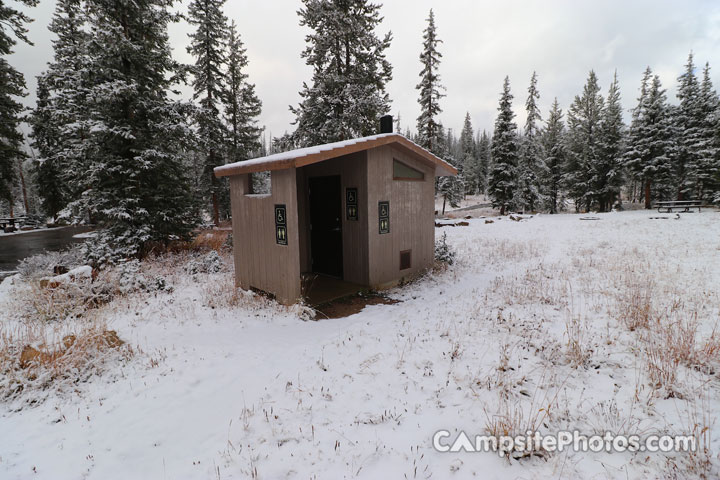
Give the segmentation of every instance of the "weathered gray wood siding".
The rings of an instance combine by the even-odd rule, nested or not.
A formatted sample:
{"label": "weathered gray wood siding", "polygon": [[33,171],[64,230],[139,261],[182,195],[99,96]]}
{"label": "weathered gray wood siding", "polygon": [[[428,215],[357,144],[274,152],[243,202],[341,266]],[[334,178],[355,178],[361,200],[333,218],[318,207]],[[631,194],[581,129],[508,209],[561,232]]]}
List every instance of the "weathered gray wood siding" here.
{"label": "weathered gray wood siding", "polygon": [[[274,294],[280,303],[289,304],[295,303],[301,297],[300,266],[300,250],[298,220],[296,168],[284,170],[279,170],[271,172],[271,183],[272,193],[268,195],[247,195],[248,174],[230,176],[234,255],[236,285],[244,289],[255,288]],[[287,209],[288,246],[284,246],[276,244],[274,205],[283,203]]]}
{"label": "weathered gray wood siding", "polygon": [[[312,272],[311,259],[310,229],[308,186],[308,178],[317,177],[340,175],[341,179],[341,187],[342,217],[343,261],[343,279],[349,282],[365,285],[369,283],[368,255],[367,164],[367,152],[363,151],[310,165],[297,169],[297,183],[298,205],[300,232],[300,267],[302,272]],[[358,188],[358,221],[348,221],[346,217],[346,188]]]}
{"label": "weathered gray wood siding", "polygon": [[[375,287],[391,284],[405,277],[409,277],[432,266],[434,259],[434,167],[403,150],[390,146],[381,146],[367,151],[367,164],[368,194],[367,199],[369,243],[369,285]],[[393,162],[394,158],[424,173],[425,179],[421,181],[393,180]],[[379,234],[379,216],[378,205],[380,201],[390,201],[390,234]],[[400,251],[412,250],[412,265],[410,269],[400,270]]]}

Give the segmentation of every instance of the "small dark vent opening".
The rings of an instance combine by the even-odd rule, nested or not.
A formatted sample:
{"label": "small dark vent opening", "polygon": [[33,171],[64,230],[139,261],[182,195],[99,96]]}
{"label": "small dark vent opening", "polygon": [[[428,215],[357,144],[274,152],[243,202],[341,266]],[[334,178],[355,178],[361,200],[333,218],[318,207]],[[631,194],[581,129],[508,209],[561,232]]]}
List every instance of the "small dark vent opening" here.
{"label": "small dark vent opening", "polygon": [[411,268],[411,250],[400,251],[400,270],[403,270]]}

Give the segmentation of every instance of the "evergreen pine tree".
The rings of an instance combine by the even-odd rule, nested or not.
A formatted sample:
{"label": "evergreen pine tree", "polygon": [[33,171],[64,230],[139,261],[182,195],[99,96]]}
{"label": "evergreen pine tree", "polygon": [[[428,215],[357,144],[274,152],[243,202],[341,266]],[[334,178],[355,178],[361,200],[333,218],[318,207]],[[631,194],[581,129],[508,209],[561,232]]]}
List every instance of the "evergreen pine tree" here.
{"label": "evergreen pine tree", "polygon": [[[17,165],[26,157],[22,149],[23,137],[18,129],[20,124],[23,107],[16,99],[25,95],[25,81],[23,75],[8,63],[7,59],[16,43],[17,39],[28,43],[26,24],[31,21],[28,16],[3,2],[0,5],[0,136],[3,140],[0,144],[0,200],[4,200],[8,203],[10,215],[14,213],[14,208],[13,188],[17,178]],[[36,6],[39,0],[18,0],[18,2],[27,6]]]}
{"label": "evergreen pine tree", "polygon": [[679,100],[674,122],[677,128],[677,135],[675,145],[676,151],[674,156],[677,194],[679,199],[688,198],[693,198],[697,193],[698,180],[697,176],[700,171],[701,153],[703,149],[703,139],[705,116],[703,109],[700,85],[695,74],[694,55],[690,53],[685,67],[685,71],[678,79],[679,84],[677,96]]}
{"label": "evergreen pine tree", "polygon": [[637,99],[637,105],[631,111],[631,121],[626,134],[626,140],[625,151],[623,155],[626,171],[632,181],[630,182],[632,201],[634,202],[638,197],[637,192],[644,189],[644,181],[637,176],[637,169],[633,168],[630,164],[633,155],[637,155],[636,153],[632,153],[634,149],[642,140],[643,133],[640,122],[640,118],[643,112],[648,90],[650,86],[652,78],[652,71],[648,65],[642,77],[639,97]]}
{"label": "evergreen pine tree", "polygon": [[564,199],[562,189],[563,174],[566,161],[565,146],[565,128],[563,120],[563,114],[556,97],[553,103],[542,139],[546,156],[543,162],[545,166],[540,177],[542,194],[548,211],[554,214],[564,209]]}
{"label": "evergreen pine tree", "polygon": [[214,168],[225,163],[225,141],[227,137],[227,131],[222,119],[224,87],[225,83],[225,67],[227,63],[226,43],[229,37],[227,19],[222,10],[226,0],[192,0],[188,7],[188,22],[197,29],[189,35],[191,41],[187,51],[196,59],[192,69],[193,79],[192,84],[194,91],[193,99],[199,103],[195,117],[198,130],[198,144],[205,156],[204,173],[208,186],[207,190],[211,205],[212,218],[216,226],[220,221],[220,198],[223,194],[223,186],[227,189],[227,184],[219,181],[212,172]]}
{"label": "evergreen pine tree", "polygon": [[439,104],[440,99],[445,96],[441,91],[443,87],[440,82],[439,67],[442,55],[437,48],[442,41],[437,36],[433,10],[431,9],[427,20],[428,24],[423,33],[423,50],[419,57],[423,68],[420,73],[421,81],[416,87],[420,93],[418,101],[421,109],[420,115],[417,119],[418,144],[433,151],[433,140],[436,136],[439,129],[437,117],[442,111]]}
{"label": "evergreen pine tree", "polygon": [[54,57],[47,70],[38,77],[37,104],[30,118],[34,146],[40,154],[35,169],[36,182],[40,188],[43,209],[46,214],[56,219],[60,211],[73,202],[78,201],[87,188],[85,174],[87,163],[84,142],[89,128],[88,123],[87,85],[91,74],[87,67],[87,49],[89,38],[85,26],[83,6],[81,0],[59,0],[49,28],[56,36],[53,42]]}
{"label": "evergreen pine tree", "polygon": [[703,73],[703,77],[700,87],[700,106],[702,114],[699,135],[700,140],[697,151],[698,156],[693,177],[695,185],[694,192],[694,198],[705,201],[713,201],[714,194],[720,189],[717,179],[720,175],[720,145],[716,136],[716,126],[718,122],[719,103],[718,96],[713,87],[710,75],[710,65],[706,63]]}
{"label": "evergreen pine tree", "polygon": [[487,191],[487,183],[491,161],[491,139],[487,132],[484,129],[483,132],[479,134],[476,141],[477,149],[477,170],[475,173],[475,177],[478,187],[478,193],[483,194]]}
{"label": "evergreen pine tree", "polygon": [[481,186],[481,178],[473,129],[469,112],[466,115],[458,144],[459,148],[458,156],[459,162],[462,166],[462,170],[465,181],[465,193],[473,195],[479,193]]}
{"label": "evergreen pine tree", "polygon": [[62,181],[63,165],[56,161],[62,139],[59,129],[53,123],[53,117],[50,112],[50,96],[45,78],[41,75],[38,79],[36,109],[31,113],[30,122],[32,127],[33,147],[37,149],[39,156],[34,167],[34,180],[39,190],[42,211],[57,221],[58,214],[67,204],[69,200],[67,185]]}
{"label": "evergreen pine tree", "polygon": [[[437,193],[443,197],[443,203],[442,214],[444,215],[447,204],[454,208],[458,208],[465,194],[465,187],[463,175],[460,171],[457,176],[443,176],[438,178],[437,185]],[[448,140],[452,138],[452,133],[450,129],[446,132],[441,123],[438,123],[438,128],[436,132],[435,137],[432,141],[436,155],[456,168],[458,168],[460,164],[459,160],[451,152],[451,145]]]}
{"label": "evergreen pine tree", "polygon": [[595,165],[599,162],[602,151],[601,125],[604,107],[604,103],[595,73],[591,71],[581,97],[577,95],[568,112],[567,121],[567,147],[566,154],[567,158],[563,182],[569,195],[574,200],[576,211],[584,210],[589,211],[598,198],[598,192],[592,189],[597,185],[598,178],[594,178],[595,174]]}
{"label": "evergreen pine tree", "polygon": [[500,208],[500,214],[504,215],[508,209],[513,207],[513,200],[517,183],[517,175],[516,171],[519,154],[519,143],[516,124],[514,120],[515,115],[512,109],[512,101],[513,97],[510,91],[509,77],[505,77],[498,109],[499,113],[496,119],[491,149],[492,159],[492,166],[489,174],[488,185],[488,192],[494,208]]}
{"label": "evergreen pine tree", "polygon": [[262,129],[257,126],[257,118],[261,112],[262,103],[255,92],[255,85],[248,82],[248,76],[244,71],[248,65],[246,50],[237,31],[236,23],[232,21],[228,34],[228,53],[227,82],[225,90],[226,103],[225,114],[230,136],[229,149],[230,158],[234,161],[246,160],[256,151],[260,148],[260,137]]}
{"label": "evergreen pine tree", "polygon": [[300,93],[302,100],[298,107],[291,107],[291,112],[296,115],[295,145],[306,146],[328,143],[377,133],[379,118],[388,112],[390,101],[385,86],[392,77],[392,67],[384,54],[392,39],[390,32],[382,39],[377,37],[375,31],[381,22],[380,5],[371,3],[367,0],[303,0],[304,7],[299,10],[300,24],[313,30],[306,38],[308,44],[301,56],[314,69],[311,85],[304,84]]}
{"label": "evergreen pine tree", "polygon": [[183,102],[170,100],[182,70],[180,65],[172,59],[167,30],[170,23],[179,17],[170,11],[174,4],[174,0],[87,0],[91,40],[88,49],[90,69],[94,74],[88,97],[92,127],[85,143],[92,149],[87,174],[90,188],[84,196],[90,208],[97,217],[100,232],[89,255],[98,263],[141,255],[155,242],[165,244],[175,238],[187,238],[198,220],[189,182],[184,170],[183,151],[192,133],[186,119],[191,107]]}
{"label": "evergreen pine tree", "polygon": [[602,114],[600,129],[599,150],[596,162],[591,165],[592,176],[590,182],[594,197],[600,212],[605,212],[610,210],[615,202],[619,197],[623,181],[622,171],[623,167],[622,153],[623,155],[624,127],[622,116],[622,106],[620,102],[620,94],[617,73],[614,78],[609,90]]}
{"label": "evergreen pine tree", "polygon": [[[263,130],[257,126],[257,118],[261,112],[262,103],[255,92],[255,85],[248,82],[248,76],[244,70],[249,66],[245,48],[238,33],[236,23],[232,21],[228,30],[227,47],[227,68],[226,81],[224,85],[225,116],[228,134],[228,147],[227,158],[231,161],[239,161],[248,159],[261,148],[260,136]],[[230,208],[229,186],[226,179],[222,184],[220,199],[221,209],[229,216]]]}
{"label": "evergreen pine tree", "polygon": [[537,87],[537,75],[534,71],[528,91],[528,97],[526,103],[527,118],[521,142],[517,173],[516,205],[524,210],[535,211],[541,199],[538,177],[542,175],[544,154],[541,139],[541,129],[540,124],[542,120],[537,102],[540,97]]}
{"label": "evergreen pine tree", "polygon": [[652,200],[669,198],[674,190],[672,177],[673,173],[673,164],[671,156],[673,151],[673,140],[674,134],[672,122],[672,117],[665,92],[656,74],[648,84],[648,78],[651,74],[649,67],[643,77],[638,106],[633,110],[633,120],[628,137],[626,150],[623,157],[628,170],[642,186],[645,202],[645,208],[650,209],[652,205]]}

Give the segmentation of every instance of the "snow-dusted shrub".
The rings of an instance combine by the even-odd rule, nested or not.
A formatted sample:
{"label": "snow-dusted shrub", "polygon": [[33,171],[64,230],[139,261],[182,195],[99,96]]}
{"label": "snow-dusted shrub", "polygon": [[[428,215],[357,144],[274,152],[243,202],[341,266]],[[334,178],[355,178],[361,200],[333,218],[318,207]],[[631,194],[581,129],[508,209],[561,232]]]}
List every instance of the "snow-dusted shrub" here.
{"label": "snow-dusted shrub", "polygon": [[216,250],[212,250],[200,258],[195,259],[189,262],[186,268],[187,273],[194,275],[200,273],[219,273],[223,268],[223,261]]}
{"label": "snow-dusted shrub", "polygon": [[119,296],[126,296],[138,292],[150,293],[164,291],[170,293],[173,289],[163,275],[147,275],[142,272],[142,264],[137,260],[132,260],[101,271],[94,270],[88,266],[79,267],[65,274],[34,279],[26,281],[26,288],[22,289],[13,299],[15,314],[23,320],[53,322],[85,317],[88,312],[108,303]]}
{"label": "snow-dusted shrub", "polygon": [[134,350],[103,323],[77,324],[72,328],[65,329],[62,333],[56,332],[50,333],[46,327],[30,322],[12,331],[0,324],[0,400],[19,400],[25,403],[37,404],[53,393],[70,393],[77,390],[78,385],[103,372],[113,364],[127,360],[134,355]]}
{"label": "snow-dusted shrub", "polygon": [[18,267],[18,271],[24,280],[37,280],[43,277],[50,276],[56,274],[55,267],[63,267],[69,270],[86,264],[85,259],[81,246],[74,246],[66,250],[53,252],[46,252],[31,256],[21,261]]}
{"label": "snow-dusted shrub", "polygon": [[[131,240],[120,242],[116,241],[108,231],[100,230],[94,240],[83,243],[83,252],[85,256],[91,264],[101,268],[113,265],[125,259],[138,257],[139,251],[136,244]],[[141,232],[138,232],[138,237],[142,237]]]}
{"label": "snow-dusted shrub", "polygon": [[171,292],[173,288],[164,276],[146,273],[143,263],[136,259],[123,262],[112,268],[103,271],[98,277],[97,284],[105,290],[113,292],[114,295],[119,295],[126,296],[138,292],[151,293],[161,291]]}
{"label": "snow-dusted shrub", "polygon": [[435,260],[450,265],[454,264],[456,256],[456,252],[454,250],[447,242],[447,233],[444,232],[442,236],[435,243]]}

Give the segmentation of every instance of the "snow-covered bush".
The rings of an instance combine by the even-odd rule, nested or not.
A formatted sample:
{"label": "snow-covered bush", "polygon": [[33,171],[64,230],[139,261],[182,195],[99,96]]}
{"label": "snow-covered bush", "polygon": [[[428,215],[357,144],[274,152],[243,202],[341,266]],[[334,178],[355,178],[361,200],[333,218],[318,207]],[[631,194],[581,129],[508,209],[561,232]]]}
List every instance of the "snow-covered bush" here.
{"label": "snow-covered bush", "polygon": [[443,233],[442,237],[435,242],[435,260],[446,264],[451,265],[455,262],[456,253],[452,247],[447,243],[447,233]]}
{"label": "snow-covered bush", "polygon": [[81,246],[74,246],[67,250],[55,252],[47,252],[31,256],[21,261],[18,267],[18,271],[24,280],[37,280],[41,278],[53,275],[61,272],[56,271],[56,267],[62,267],[69,270],[85,265],[85,258]]}
{"label": "snow-covered bush", "polygon": [[27,321],[58,322],[73,319],[85,318],[88,312],[113,301],[116,297],[130,295],[134,293],[172,292],[173,288],[163,275],[144,274],[142,263],[136,259],[100,271],[94,270],[89,266],[82,266],[60,275],[40,275],[48,270],[52,271],[52,267],[44,266],[44,262],[35,262],[31,264],[39,267],[31,270],[25,283],[26,287],[18,292],[14,299],[14,313],[20,318]]}
{"label": "snow-covered bush", "polygon": [[200,258],[195,259],[188,263],[186,270],[191,276],[199,273],[219,273],[223,268],[223,261],[216,250],[212,250]]}
{"label": "snow-covered bush", "polygon": [[160,275],[151,275],[143,271],[143,265],[139,260],[135,259],[121,263],[114,268],[106,271],[103,275],[99,277],[99,283],[109,286],[111,290],[115,290],[116,294],[127,295],[137,292],[142,292],[149,293],[161,291],[171,292],[173,288],[164,276]]}

